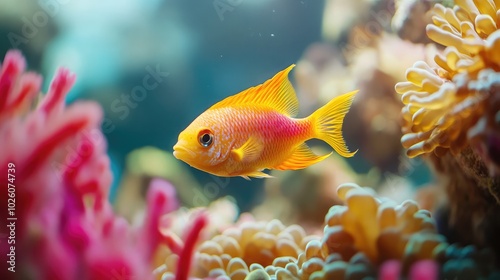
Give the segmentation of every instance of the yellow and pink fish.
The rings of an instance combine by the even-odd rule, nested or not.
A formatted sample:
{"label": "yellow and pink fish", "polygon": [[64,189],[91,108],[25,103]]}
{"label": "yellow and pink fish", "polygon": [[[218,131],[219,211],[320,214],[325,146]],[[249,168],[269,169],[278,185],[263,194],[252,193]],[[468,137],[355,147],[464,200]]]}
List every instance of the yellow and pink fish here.
{"label": "yellow and pink fish", "polygon": [[173,152],[175,157],[187,163],[193,167],[212,174],[225,177],[238,176],[248,179],[252,177],[265,178],[271,176],[261,171],[265,169],[286,170],[295,170],[304,168],[323,160],[331,154],[321,155],[314,154],[304,141],[315,138],[326,141],[340,156],[350,157],[357,153],[348,150],[342,135],[343,120],[351,105],[356,91],[344,94],[335,98],[306,118],[294,118],[298,111],[298,101],[293,88],[288,78],[288,74],[295,65],[291,65],[260,85],[252,87],[237,94],[226,98],[212,106],[195,119],[179,136]]}

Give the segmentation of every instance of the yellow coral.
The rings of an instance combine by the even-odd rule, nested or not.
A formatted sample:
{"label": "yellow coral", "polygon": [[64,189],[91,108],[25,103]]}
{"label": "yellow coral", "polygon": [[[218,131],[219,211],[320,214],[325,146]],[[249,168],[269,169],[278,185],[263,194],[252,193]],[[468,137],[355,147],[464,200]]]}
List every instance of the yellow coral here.
{"label": "yellow coral", "polygon": [[477,82],[490,71],[498,72],[500,68],[500,31],[497,26],[500,22],[500,1],[482,1],[462,0],[452,9],[436,4],[433,9],[433,24],[427,25],[427,35],[436,42],[447,47],[442,54],[435,55],[434,60],[438,67],[433,68],[424,62],[418,62],[408,69],[406,74],[407,82],[401,82],[396,85],[396,91],[402,94],[402,100],[405,105],[403,112],[404,124],[402,142],[403,146],[408,149],[407,153],[410,158],[426,153],[434,152],[439,155],[450,150],[455,154],[461,151],[468,143],[467,133],[474,126],[485,111],[489,97],[495,93],[489,88],[483,87],[478,89]]}
{"label": "yellow coral", "polygon": [[[407,259],[411,256],[411,262],[422,259],[433,258],[433,249],[444,241],[437,231],[428,211],[420,209],[414,201],[405,201],[400,206],[390,201],[382,201],[378,199],[369,191],[354,184],[344,184],[339,187],[338,191],[339,197],[345,201],[346,206],[333,206],[325,218],[326,225],[321,243],[321,257],[326,261],[333,256],[341,256],[341,261],[359,265],[360,257],[367,274],[372,269],[370,264],[379,264],[390,259]],[[326,272],[330,270],[331,265],[325,267]],[[340,269],[337,264],[336,269]]]}
{"label": "yellow coral", "polygon": [[[299,225],[284,226],[278,219],[267,222],[245,221],[225,230],[220,234],[202,242],[197,248],[193,262],[194,266],[191,275],[200,278],[227,279],[290,279],[346,279],[372,277],[376,274],[376,266],[386,260],[395,259],[403,260],[403,269],[407,269],[415,260],[435,258],[435,248],[444,243],[443,238],[437,233],[429,212],[421,209],[412,201],[406,201],[400,205],[376,198],[374,193],[368,189],[362,188],[354,184],[343,184],[338,189],[338,196],[345,202],[345,206],[337,205],[333,206],[325,217],[325,226],[322,238],[307,234]],[[163,268],[163,278],[168,278],[173,275],[178,258],[175,254],[170,254],[166,259]]]}
{"label": "yellow coral", "polygon": [[289,263],[283,268],[276,268],[275,273],[276,279],[346,279],[372,277],[376,274],[375,266],[389,259],[399,259],[404,261],[403,269],[407,271],[411,264],[417,260],[435,258],[435,248],[444,243],[443,237],[438,234],[428,211],[419,209],[415,202],[407,201],[399,205],[389,201],[383,201],[375,197],[373,192],[353,184],[343,184],[338,189],[338,195],[345,202],[345,206],[336,205],[331,208],[325,219],[326,226],[321,240],[312,240],[308,242],[303,253],[299,254],[297,261],[293,263]]}
{"label": "yellow coral", "polygon": [[[193,263],[192,275],[201,278],[209,277],[214,278],[228,276],[232,279],[253,279],[265,271],[267,275],[283,274],[278,268],[284,268],[290,263],[295,263],[300,255],[306,248],[309,241],[320,239],[315,236],[307,236],[303,228],[297,225],[293,225],[286,227],[278,220],[274,220],[267,222],[247,221],[225,230],[220,234],[214,236],[210,239],[203,242],[197,248]],[[164,277],[176,272],[175,267],[178,257],[172,253],[166,260],[163,269]],[[252,274],[253,271],[260,271]]]}

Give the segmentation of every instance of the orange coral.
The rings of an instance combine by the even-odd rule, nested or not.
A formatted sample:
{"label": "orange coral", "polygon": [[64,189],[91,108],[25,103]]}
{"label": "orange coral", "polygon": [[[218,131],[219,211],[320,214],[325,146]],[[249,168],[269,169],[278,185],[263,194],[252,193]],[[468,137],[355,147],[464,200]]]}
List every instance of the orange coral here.
{"label": "orange coral", "polygon": [[500,6],[500,1],[481,1],[463,0],[456,1],[457,5],[452,9],[436,4],[433,9],[433,24],[427,25],[427,35],[436,42],[447,46],[442,54],[436,55],[434,60],[438,67],[433,68],[424,62],[418,62],[412,67],[408,69],[406,74],[407,82],[401,82],[396,85],[396,91],[402,94],[402,101],[406,105],[403,110],[404,124],[402,142],[404,147],[408,149],[407,153],[410,158],[426,153],[434,152],[440,156],[449,150],[454,154],[460,152],[468,143],[467,134],[485,112],[489,99],[498,92],[492,87],[478,87],[478,84],[499,84],[499,78],[491,72],[497,73],[500,68],[500,31],[496,28],[500,21],[498,14]]}

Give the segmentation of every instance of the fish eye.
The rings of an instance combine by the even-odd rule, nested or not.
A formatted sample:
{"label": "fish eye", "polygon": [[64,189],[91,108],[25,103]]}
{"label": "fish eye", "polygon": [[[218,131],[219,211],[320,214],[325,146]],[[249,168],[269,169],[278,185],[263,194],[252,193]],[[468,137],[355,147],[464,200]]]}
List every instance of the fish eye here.
{"label": "fish eye", "polygon": [[208,130],[204,130],[199,133],[199,143],[204,147],[209,147],[213,142],[213,134]]}

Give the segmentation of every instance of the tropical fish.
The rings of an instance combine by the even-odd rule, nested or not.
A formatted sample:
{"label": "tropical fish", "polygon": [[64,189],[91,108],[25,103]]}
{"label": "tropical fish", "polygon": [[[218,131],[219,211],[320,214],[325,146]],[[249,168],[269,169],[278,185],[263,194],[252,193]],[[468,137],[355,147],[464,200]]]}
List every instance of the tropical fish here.
{"label": "tropical fish", "polygon": [[288,74],[295,65],[292,64],[261,85],[252,87],[237,94],[226,98],[212,106],[195,119],[178,137],[178,141],[173,148],[175,157],[187,163],[193,167],[212,174],[225,177],[240,176],[246,179],[250,177],[265,178],[271,176],[261,171],[265,169],[286,170],[295,170],[305,168],[323,160],[331,154],[315,155],[304,141],[315,138],[325,141],[341,156],[350,157],[357,153],[348,150],[342,135],[343,121],[357,91],[350,92],[335,98],[306,118],[294,118],[298,111],[298,101],[293,88],[288,78]]}

